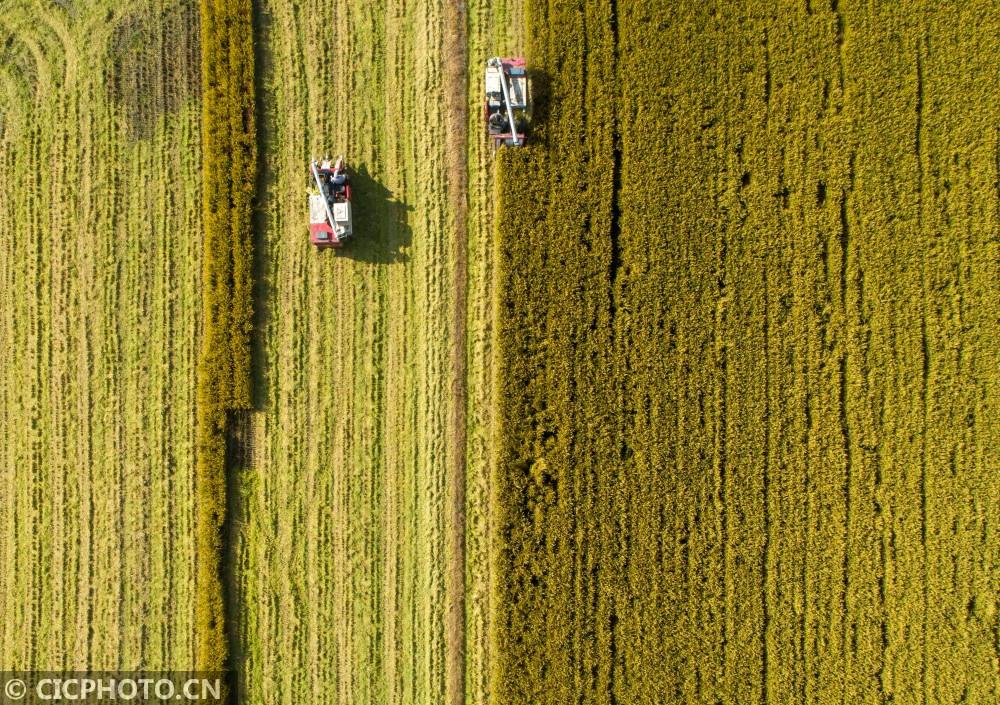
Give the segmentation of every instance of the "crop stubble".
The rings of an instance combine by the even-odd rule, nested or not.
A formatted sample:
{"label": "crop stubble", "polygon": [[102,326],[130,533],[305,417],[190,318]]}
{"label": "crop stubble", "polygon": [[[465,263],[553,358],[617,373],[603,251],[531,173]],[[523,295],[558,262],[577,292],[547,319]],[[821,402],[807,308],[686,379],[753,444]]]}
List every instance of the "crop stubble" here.
{"label": "crop stubble", "polygon": [[[439,702],[446,691],[446,653],[469,663],[458,685],[476,702],[485,697],[486,549],[480,529],[488,525],[490,248],[481,214],[491,212],[490,161],[479,130],[478,99],[483,58],[513,46],[515,4],[474,2],[469,9],[470,104],[469,245],[452,240],[461,198],[448,184],[445,132],[441,57],[446,26],[441,7],[360,3],[261,4],[259,68],[271,98],[264,100],[263,230],[254,333],[264,352],[254,365],[253,389],[222,389],[242,374],[220,373],[212,408],[254,407],[231,417],[242,496],[235,531],[244,652],[232,654],[244,671],[250,701],[282,694],[361,702]],[[2,17],[5,59],[0,72],[0,131],[6,172],[31,175],[0,189],[5,244],[0,272],[11,303],[4,313],[4,434],[3,465],[9,488],[1,514],[10,542],[2,542],[5,663],[12,667],[144,665],[152,668],[217,663],[222,656],[221,605],[195,588],[196,555],[209,556],[203,584],[219,578],[212,546],[196,548],[197,526],[217,527],[195,517],[195,367],[202,336],[202,177],[242,195],[224,198],[239,214],[226,220],[240,238],[245,189],[223,158],[202,170],[198,7],[181,1],[59,7],[22,1]],[[318,256],[306,246],[303,204],[306,159],[339,147],[357,170],[358,240],[346,257]],[[459,546],[457,513],[470,517],[464,579],[447,583],[448,545]],[[234,368],[245,367],[244,327],[222,325],[215,361],[232,341]],[[447,640],[445,607],[464,591],[466,636]],[[469,469],[465,508],[446,504],[460,494],[446,476],[461,455]],[[467,310],[453,304],[462,254],[468,261]],[[238,132],[246,113],[225,95],[205,117],[229,110]],[[467,442],[451,429],[468,413]],[[456,384],[462,357],[468,358],[465,390]],[[462,315],[469,333],[449,343]],[[237,28],[232,45],[246,46],[245,30]],[[494,21],[508,28],[498,48]],[[240,288],[224,273],[221,288]],[[245,291],[225,304],[247,303]],[[220,77],[239,85],[244,74]]]}
{"label": "crop stubble", "polygon": [[[191,2],[93,3],[67,11],[52,3],[7,2],[0,20],[0,149],[5,177],[0,188],[0,278],[5,304],[0,320],[0,464],[5,490],[1,500],[0,583],[0,659],[6,668],[113,668],[139,663],[149,668],[190,667],[194,650],[194,514],[191,502],[194,441],[194,371],[199,329],[200,140],[197,9]],[[107,79],[138,46],[146,47],[144,70]]]}
{"label": "crop stubble", "polygon": [[[484,652],[485,631],[465,626],[484,621],[485,575],[475,561],[486,553],[461,554],[464,517],[480,523],[486,511],[483,489],[488,471],[487,427],[478,404],[488,399],[489,369],[475,363],[487,359],[489,302],[488,244],[472,216],[468,246],[461,240],[464,160],[449,159],[449,145],[461,152],[466,138],[448,118],[455,106],[443,61],[448,24],[442,4],[375,4],[359,0],[345,3],[262,3],[260,32],[266,177],[261,211],[264,263],[260,281],[268,303],[255,333],[263,351],[257,384],[253,462],[240,475],[245,491],[239,552],[248,699],[322,698],[340,702],[434,703],[484,698],[483,658],[456,678],[453,668]],[[309,158],[344,153],[352,170],[356,238],[339,254],[309,249],[304,201]],[[483,26],[470,27],[470,62],[486,52]],[[464,257],[470,269],[465,291],[468,307],[458,305]],[[479,162],[467,174],[478,185],[489,179]],[[469,16],[507,12],[472,3]],[[484,187],[469,208],[483,208],[490,189]],[[463,434],[461,422],[471,407],[477,415]],[[469,483],[454,475],[467,466]],[[467,139],[481,149],[479,131]]]}

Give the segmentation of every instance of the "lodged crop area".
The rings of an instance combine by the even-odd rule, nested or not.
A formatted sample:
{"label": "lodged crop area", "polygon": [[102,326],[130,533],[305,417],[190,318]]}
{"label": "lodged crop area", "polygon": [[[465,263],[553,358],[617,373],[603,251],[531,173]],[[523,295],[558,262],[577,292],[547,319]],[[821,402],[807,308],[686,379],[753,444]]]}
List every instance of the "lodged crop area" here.
{"label": "lodged crop area", "polygon": [[987,2],[954,8],[811,2],[758,10],[740,3],[584,2],[527,5],[530,62],[540,97],[535,146],[499,155],[496,292],[497,436],[494,497],[493,682],[495,703],[794,702],[994,702],[997,698],[1000,487],[997,420],[1000,208],[996,131],[1000,92],[990,74],[1000,16]]}

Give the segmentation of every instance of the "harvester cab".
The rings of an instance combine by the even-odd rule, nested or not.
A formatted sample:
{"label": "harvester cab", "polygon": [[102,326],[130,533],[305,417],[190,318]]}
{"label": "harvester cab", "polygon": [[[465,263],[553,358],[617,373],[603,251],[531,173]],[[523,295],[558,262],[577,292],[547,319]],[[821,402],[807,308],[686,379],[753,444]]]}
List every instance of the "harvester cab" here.
{"label": "harvester cab", "polygon": [[314,187],[309,196],[310,226],[310,241],[320,250],[328,248],[339,248],[343,246],[344,241],[353,236],[350,181],[343,155],[333,165],[328,158],[321,162],[313,161],[311,165],[311,180]]}
{"label": "harvester cab", "polygon": [[521,146],[525,143],[530,106],[529,90],[524,57],[494,57],[487,60],[485,75],[485,90],[484,113],[488,135],[492,140],[495,149],[502,145]]}

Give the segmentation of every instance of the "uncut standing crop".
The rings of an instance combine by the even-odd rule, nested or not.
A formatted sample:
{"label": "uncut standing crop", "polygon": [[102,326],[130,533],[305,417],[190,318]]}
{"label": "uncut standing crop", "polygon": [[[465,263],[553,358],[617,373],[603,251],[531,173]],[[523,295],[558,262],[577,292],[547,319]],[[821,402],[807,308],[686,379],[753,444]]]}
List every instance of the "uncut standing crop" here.
{"label": "uncut standing crop", "polygon": [[[505,157],[499,184],[502,212],[498,240],[498,403],[495,661],[496,702],[993,702],[996,698],[998,464],[996,423],[998,278],[995,120],[1000,96],[985,67],[997,56],[997,8],[981,2],[959,8],[792,4],[770,12],[737,4],[655,3],[529,7],[534,73],[550,83],[537,146]],[[612,104],[613,138],[602,139],[599,126]],[[594,80],[593,66],[612,66],[611,80]]]}
{"label": "uncut standing crop", "polygon": [[255,185],[256,157],[253,38],[250,0],[238,2],[203,0],[201,6],[203,107],[204,193],[204,238],[203,283],[204,331],[198,373],[198,438],[196,472],[198,495],[198,649],[196,663],[202,671],[222,670],[227,658],[221,578],[222,528],[226,507],[226,434],[230,411],[250,407],[250,364],[249,339],[252,326],[252,249],[251,208]]}

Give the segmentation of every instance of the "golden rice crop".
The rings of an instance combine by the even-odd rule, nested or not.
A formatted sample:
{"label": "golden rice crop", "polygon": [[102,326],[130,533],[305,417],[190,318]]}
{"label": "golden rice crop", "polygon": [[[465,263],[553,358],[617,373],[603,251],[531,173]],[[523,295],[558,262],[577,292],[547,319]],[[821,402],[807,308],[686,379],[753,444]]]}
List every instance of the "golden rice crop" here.
{"label": "golden rice crop", "polygon": [[252,16],[250,0],[227,1],[203,0],[201,6],[203,109],[203,160],[204,236],[203,281],[204,327],[198,371],[198,436],[196,466],[198,509],[198,591],[196,608],[198,632],[197,667],[202,670],[220,670],[225,666],[227,653],[221,580],[221,533],[226,504],[226,434],[229,411],[250,407],[250,371],[249,338],[252,327],[252,243],[251,210],[255,186],[256,150]]}
{"label": "golden rice crop", "polygon": [[790,4],[769,12],[735,3],[587,3],[528,6],[534,76],[549,83],[535,146],[501,158],[497,262],[498,427],[493,647],[496,703],[786,702],[993,702],[996,698],[996,564],[1000,543],[990,529],[1000,518],[996,406],[998,286],[995,118],[1000,94],[985,67],[998,55],[996,8],[982,2],[950,9],[919,2],[896,6]]}

